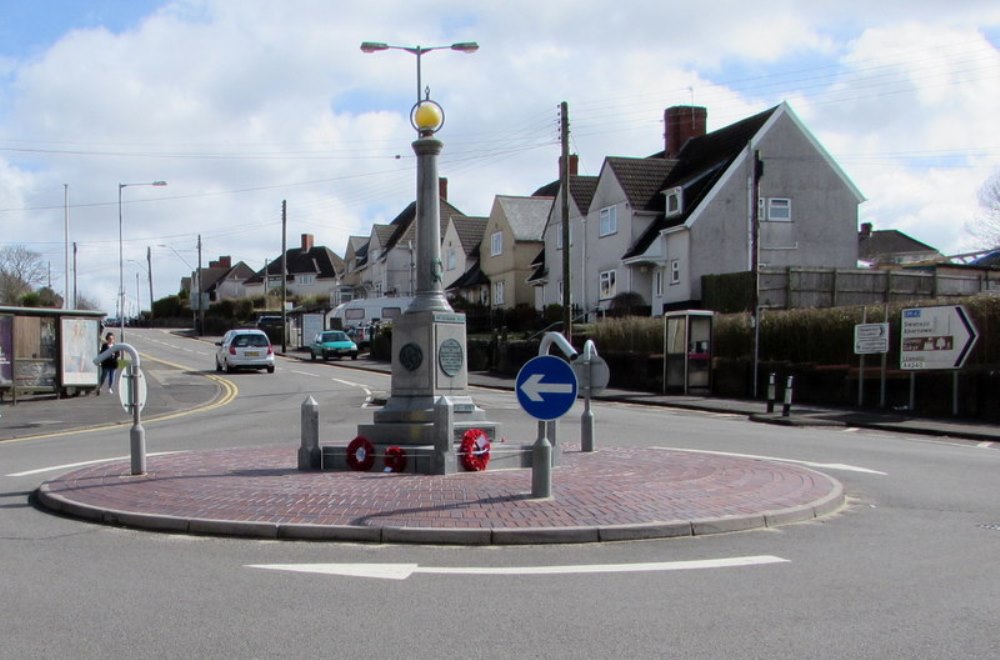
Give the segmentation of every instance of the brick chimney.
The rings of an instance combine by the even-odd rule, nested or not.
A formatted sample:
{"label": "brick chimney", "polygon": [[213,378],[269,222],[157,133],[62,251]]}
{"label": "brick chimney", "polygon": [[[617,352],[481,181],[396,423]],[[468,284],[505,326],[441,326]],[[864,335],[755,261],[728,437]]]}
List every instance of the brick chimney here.
{"label": "brick chimney", "polygon": [[232,267],[231,262],[231,256],[220,256],[217,261],[210,261],[208,268],[222,268],[229,269]]}
{"label": "brick chimney", "polygon": [[301,234],[301,250],[303,253],[308,252],[313,248],[314,242],[314,238],[312,234]]}
{"label": "brick chimney", "polygon": [[[569,176],[578,176],[578,154],[569,154]],[[559,161],[559,171],[561,176],[562,170],[562,162],[563,164],[562,156],[560,156]]]}
{"label": "brick chimney", "polygon": [[675,158],[689,139],[705,135],[706,131],[707,108],[694,106],[673,106],[666,109],[664,114],[665,134],[665,158]]}
{"label": "brick chimney", "polygon": [[439,196],[441,200],[447,201],[448,195],[448,179],[444,177],[439,177]]}
{"label": "brick chimney", "polygon": [[873,229],[873,224],[869,222],[861,223],[860,239],[866,239],[870,237]]}

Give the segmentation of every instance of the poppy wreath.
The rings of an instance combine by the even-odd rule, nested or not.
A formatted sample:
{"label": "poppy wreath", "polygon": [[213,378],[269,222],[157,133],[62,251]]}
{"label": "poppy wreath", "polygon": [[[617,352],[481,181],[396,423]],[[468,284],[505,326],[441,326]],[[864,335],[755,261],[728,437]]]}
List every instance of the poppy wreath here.
{"label": "poppy wreath", "polygon": [[371,442],[366,438],[362,436],[358,436],[348,445],[346,461],[351,470],[358,471],[368,471],[373,467],[375,460],[375,451]]}
{"label": "poppy wreath", "polygon": [[491,444],[488,435],[480,429],[470,429],[463,434],[460,449],[460,458],[463,468],[468,471],[480,471],[485,470],[490,459]]}
{"label": "poppy wreath", "polygon": [[401,472],[405,470],[407,462],[406,453],[400,446],[390,446],[385,450],[384,463],[386,469],[392,472]]}

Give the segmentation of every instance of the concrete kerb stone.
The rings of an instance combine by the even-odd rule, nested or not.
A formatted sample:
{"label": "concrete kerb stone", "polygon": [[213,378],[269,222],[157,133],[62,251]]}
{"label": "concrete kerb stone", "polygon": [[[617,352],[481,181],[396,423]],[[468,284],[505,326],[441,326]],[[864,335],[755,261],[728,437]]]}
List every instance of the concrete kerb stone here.
{"label": "concrete kerb stone", "polygon": [[740,515],[726,516],[714,519],[702,520],[696,520],[691,522],[692,531],[695,536],[743,531],[766,527],[766,522],[763,514],[754,514],[752,515]]}
{"label": "concrete kerb stone", "polygon": [[406,527],[382,527],[381,532],[381,540],[385,543],[466,545],[493,545],[492,530],[488,528],[460,529]]}
{"label": "concrete kerb stone", "polygon": [[691,536],[694,534],[691,523],[687,521],[678,521],[674,522],[652,523],[645,524],[605,526],[598,528],[599,539],[603,542],[642,540]]}
{"label": "concrete kerb stone", "polygon": [[377,527],[368,527],[337,525],[279,524],[276,538],[285,540],[352,542],[377,543],[382,542],[382,530]]}

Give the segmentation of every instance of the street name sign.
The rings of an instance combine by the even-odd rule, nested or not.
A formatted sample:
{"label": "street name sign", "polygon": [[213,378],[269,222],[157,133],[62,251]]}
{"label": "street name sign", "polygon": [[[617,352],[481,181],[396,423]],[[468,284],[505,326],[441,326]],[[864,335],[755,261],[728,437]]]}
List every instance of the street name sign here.
{"label": "street name sign", "polygon": [[854,353],[858,355],[887,353],[889,349],[889,323],[869,323],[867,324],[856,324],[854,327]]}
{"label": "street name sign", "polygon": [[525,363],[519,371],[516,380],[516,392],[519,404],[530,416],[543,421],[551,421],[564,415],[572,406],[576,398],[578,385],[575,373],[567,362],[555,356],[536,356]]}
{"label": "street name sign", "polygon": [[902,312],[902,323],[900,345],[900,368],[906,370],[958,369],[962,368],[979,335],[963,305],[905,309]]}

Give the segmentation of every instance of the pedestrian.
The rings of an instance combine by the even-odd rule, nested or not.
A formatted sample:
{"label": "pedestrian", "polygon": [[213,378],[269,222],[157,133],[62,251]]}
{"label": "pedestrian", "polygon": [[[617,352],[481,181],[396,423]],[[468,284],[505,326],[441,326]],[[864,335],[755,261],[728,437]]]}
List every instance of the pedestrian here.
{"label": "pedestrian", "polygon": [[[118,357],[116,353],[104,359],[101,363],[101,374],[96,395],[100,395],[103,384],[107,380],[109,393],[113,393],[114,379],[118,364]],[[108,332],[105,336],[105,340],[100,349],[100,353],[103,353],[115,344],[115,336],[113,332]]]}

